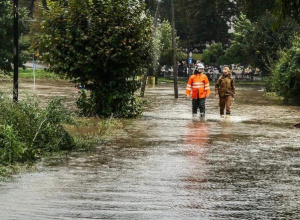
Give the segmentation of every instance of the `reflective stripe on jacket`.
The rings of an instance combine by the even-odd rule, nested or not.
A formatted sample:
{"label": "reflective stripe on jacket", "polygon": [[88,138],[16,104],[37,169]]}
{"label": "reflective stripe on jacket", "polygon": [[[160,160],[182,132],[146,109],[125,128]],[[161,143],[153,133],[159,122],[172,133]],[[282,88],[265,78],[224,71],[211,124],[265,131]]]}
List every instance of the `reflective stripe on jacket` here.
{"label": "reflective stripe on jacket", "polygon": [[192,98],[195,99],[200,98],[204,98],[209,95],[210,95],[210,88],[209,81],[206,75],[204,74],[193,74],[189,79],[186,89],[186,95],[189,96],[192,91]]}

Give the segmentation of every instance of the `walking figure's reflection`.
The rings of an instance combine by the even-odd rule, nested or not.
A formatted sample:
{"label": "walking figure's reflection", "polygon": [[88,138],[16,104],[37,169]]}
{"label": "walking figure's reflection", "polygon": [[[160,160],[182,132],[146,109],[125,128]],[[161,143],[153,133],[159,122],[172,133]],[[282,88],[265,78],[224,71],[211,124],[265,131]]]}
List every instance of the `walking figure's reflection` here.
{"label": "walking figure's reflection", "polygon": [[206,182],[206,178],[207,168],[206,164],[207,162],[207,155],[209,150],[210,142],[210,124],[199,121],[193,121],[187,125],[186,129],[186,133],[184,137],[184,144],[186,148],[186,152],[185,155],[188,160],[189,165],[191,169],[190,170],[191,172],[189,176],[186,180],[188,182]]}

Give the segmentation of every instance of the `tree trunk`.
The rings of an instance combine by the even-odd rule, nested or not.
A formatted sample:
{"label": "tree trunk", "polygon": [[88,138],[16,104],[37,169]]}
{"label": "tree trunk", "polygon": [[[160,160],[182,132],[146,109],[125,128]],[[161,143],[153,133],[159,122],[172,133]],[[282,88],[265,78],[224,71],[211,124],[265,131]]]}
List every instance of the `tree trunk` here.
{"label": "tree trunk", "polygon": [[18,69],[19,65],[19,44],[18,40],[19,34],[19,26],[18,28],[19,23],[18,6],[18,0],[14,0],[14,40],[14,65],[13,84],[13,100],[16,102],[18,102],[18,83],[19,73]]}
{"label": "tree trunk", "polygon": [[175,98],[178,98],[178,86],[177,73],[178,75],[177,68],[177,58],[176,54],[177,52],[176,47],[176,43],[175,26],[175,19],[174,4],[173,0],[171,0],[171,4],[172,18],[172,39],[173,57],[173,66],[174,84],[174,90]]}
{"label": "tree trunk", "polygon": [[[148,73],[148,72],[153,73],[154,77],[157,77],[156,72],[153,67],[153,64],[148,71],[144,73],[142,80],[142,84],[140,96],[143,97],[144,97],[145,92],[146,84]],[[156,12],[154,20],[154,37],[155,35],[157,26],[157,22],[159,13],[160,1],[158,0],[157,5]],[[152,62],[156,62],[156,56],[153,50],[152,61]]]}
{"label": "tree trunk", "polygon": [[146,84],[148,73],[149,70],[147,68],[147,72],[146,70],[142,77],[141,94],[140,92],[140,95],[142,97],[144,97],[145,92]]}

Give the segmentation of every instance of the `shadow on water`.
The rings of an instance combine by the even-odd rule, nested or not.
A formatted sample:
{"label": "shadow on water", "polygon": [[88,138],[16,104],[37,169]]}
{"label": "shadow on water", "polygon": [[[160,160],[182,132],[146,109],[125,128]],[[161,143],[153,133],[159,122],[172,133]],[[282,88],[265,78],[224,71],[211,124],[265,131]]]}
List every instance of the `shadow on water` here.
{"label": "shadow on water", "polygon": [[173,87],[166,84],[148,89],[146,97],[149,103],[142,117],[134,120],[124,120],[124,128],[122,132],[112,134],[113,138],[92,152],[73,155],[57,164],[47,166],[39,163],[39,172],[21,174],[0,186],[0,219],[129,219],[133,220],[148,219],[213,219],[300,219],[300,135],[299,130],[291,129],[291,124],[300,120],[300,107],[277,105],[276,101],[268,100],[262,91],[239,88],[232,107],[233,115],[230,120],[220,120],[218,114],[218,101],[213,97],[207,100],[207,121],[191,120],[191,101],[184,98],[184,85],[180,90],[180,99],[173,101]]}

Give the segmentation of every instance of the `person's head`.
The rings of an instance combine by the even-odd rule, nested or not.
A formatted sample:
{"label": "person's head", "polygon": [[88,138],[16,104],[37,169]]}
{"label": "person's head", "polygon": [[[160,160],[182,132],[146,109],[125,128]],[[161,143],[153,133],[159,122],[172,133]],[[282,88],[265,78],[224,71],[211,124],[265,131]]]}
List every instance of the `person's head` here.
{"label": "person's head", "polygon": [[230,72],[230,69],[227,67],[226,66],[223,70],[223,75],[228,76]]}
{"label": "person's head", "polygon": [[196,66],[196,70],[197,69],[199,73],[203,73],[204,69],[204,65],[200,63],[199,62]]}

